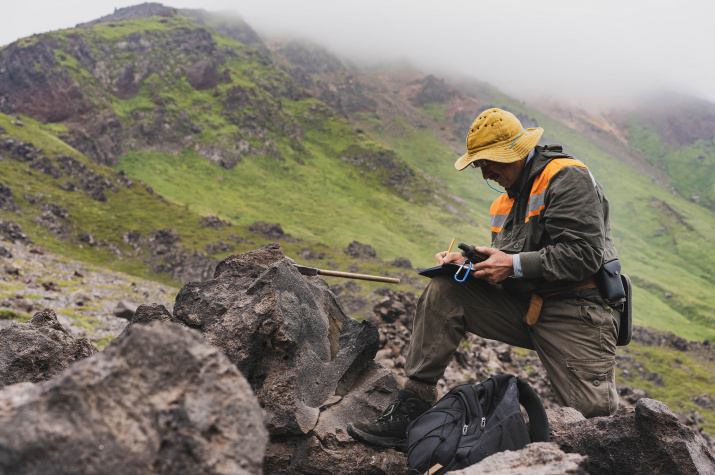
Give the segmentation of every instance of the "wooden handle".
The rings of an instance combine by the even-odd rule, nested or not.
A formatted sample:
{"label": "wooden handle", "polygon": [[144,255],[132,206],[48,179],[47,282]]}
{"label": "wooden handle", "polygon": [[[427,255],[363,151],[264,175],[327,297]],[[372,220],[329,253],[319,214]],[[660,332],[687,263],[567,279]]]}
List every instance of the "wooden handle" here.
{"label": "wooden handle", "polygon": [[360,274],[348,273],[344,272],[324,270],[321,269],[317,272],[321,275],[348,278],[362,280],[374,281],[381,282],[399,284],[401,279],[393,278]]}

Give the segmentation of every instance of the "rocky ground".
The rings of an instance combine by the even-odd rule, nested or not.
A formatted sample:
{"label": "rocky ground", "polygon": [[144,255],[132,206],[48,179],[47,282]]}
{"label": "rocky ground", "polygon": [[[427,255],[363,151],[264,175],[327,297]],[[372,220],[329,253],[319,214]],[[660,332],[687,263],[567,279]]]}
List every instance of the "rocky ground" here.
{"label": "rocky ground", "polygon": [[57,314],[58,320],[75,338],[86,337],[98,348],[102,348],[123,331],[138,305],[151,302],[161,304],[171,311],[178,289],[105,269],[91,266],[47,252],[38,246],[0,241],[0,314],[0,329],[7,327],[15,320],[26,320],[35,313],[45,308],[52,308]]}
{"label": "rocky ground", "polygon": [[[275,243],[249,253],[231,256],[218,263],[213,280],[188,283],[177,293],[172,313],[159,303],[143,302],[113,343],[100,352],[85,338],[73,338],[51,307],[35,313],[29,321],[0,328],[0,429],[0,473],[46,473],[59,466],[73,473],[117,472],[138,473],[391,474],[406,473],[406,457],[400,452],[356,442],[346,432],[347,423],[376,417],[394,395],[400,378],[413,295],[388,292],[375,312],[375,322],[350,319],[323,278],[302,276]],[[527,376],[546,404],[551,434],[550,444],[533,444],[518,452],[501,452],[462,473],[556,473],[588,474],[714,473],[715,459],[701,435],[689,428],[663,403],[643,396],[611,417],[587,419],[571,408],[555,408],[542,373],[532,355],[492,341],[469,338],[460,349],[441,384],[478,381],[501,371]],[[62,261],[65,280],[82,282],[92,270],[28,248],[4,247],[5,265],[24,264],[5,283],[47,284],[48,274],[56,270],[36,256]],[[144,285],[126,277],[102,272],[104,280],[91,281],[93,285],[125,286],[131,296],[131,284]],[[95,302],[109,300],[109,296],[87,289],[61,289],[57,293],[89,292]],[[109,304],[101,321],[108,335],[113,318]],[[55,297],[50,303],[72,304],[72,299]],[[76,321],[90,318],[63,309]],[[4,314],[18,315],[17,311],[6,308]]]}
{"label": "rocky ground", "polygon": [[[469,334],[459,347],[438,386],[443,394],[459,384],[477,384],[498,373],[514,374],[526,381],[535,389],[546,409],[556,410],[560,407],[551,388],[546,372],[536,352],[518,348],[496,341]],[[391,370],[400,385],[404,384],[406,377],[404,370],[410,337],[411,322],[415,312],[418,296],[409,292],[386,290],[382,299],[374,308],[374,315],[369,319],[379,328],[381,348],[374,359]],[[633,340],[648,346],[657,346],[674,349],[694,355],[705,361],[715,364],[715,346],[708,343],[689,341],[670,333],[635,326]],[[624,379],[630,372],[664,384],[661,375],[646,368],[630,354],[627,346],[619,349],[616,359],[618,367],[624,370]],[[706,419],[697,411],[679,411],[673,408],[678,419],[701,437],[711,450],[715,450],[715,439],[701,429]],[[640,399],[650,397],[647,392],[629,385],[617,385],[620,408],[633,408]],[[711,409],[713,403],[711,390],[710,394],[694,394],[691,399],[704,409]]]}
{"label": "rocky ground", "polygon": [[[0,329],[8,327],[13,321],[24,321],[45,308],[53,309],[64,328],[75,338],[85,337],[100,350],[122,333],[139,304],[152,303],[162,305],[171,313],[179,289],[90,265],[50,253],[35,245],[0,241]],[[443,395],[451,388],[463,383],[476,384],[497,373],[510,373],[528,381],[538,393],[547,409],[559,408],[544,369],[535,352],[523,350],[470,334],[457,351],[439,384]],[[391,370],[399,385],[405,382],[404,366],[410,335],[410,328],[418,296],[410,292],[394,291],[384,287],[375,291],[375,297],[382,299],[373,307],[373,316],[368,319],[380,330],[380,348],[374,360]],[[674,335],[636,327],[633,339],[650,346],[666,346],[682,351],[696,351],[715,363],[715,346],[685,340]],[[353,280],[341,280],[331,287],[348,314],[358,299],[360,308],[367,303]],[[715,448],[715,440],[699,427],[705,422],[699,413],[675,411],[681,422],[700,434],[711,449]],[[626,385],[618,387],[621,407],[633,407],[639,399],[649,396],[645,391]],[[618,356],[619,366],[643,372],[643,368],[627,353]],[[660,375],[653,373],[646,376],[658,379]]]}

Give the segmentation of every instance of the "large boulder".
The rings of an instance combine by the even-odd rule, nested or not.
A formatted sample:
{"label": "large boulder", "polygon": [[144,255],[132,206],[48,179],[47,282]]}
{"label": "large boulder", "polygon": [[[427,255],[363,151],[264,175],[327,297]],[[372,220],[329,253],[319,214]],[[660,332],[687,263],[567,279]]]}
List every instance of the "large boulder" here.
{"label": "large boulder", "polygon": [[174,308],[174,317],[188,326],[200,330],[209,342],[221,349],[246,377],[267,413],[267,426],[273,439],[266,456],[266,471],[286,473],[390,473],[395,467],[404,466],[404,455],[393,451],[380,451],[355,442],[344,432],[348,422],[375,418],[394,395],[396,383],[390,371],[372,361],[379,346],[378,331],[371,322],[360,323],[346,315],[323,278],[303,276],[283,254],[278,244],[272,244],[258,250],[225,259],[218,264],[212,280],[191,283],[183,287],[177,296]]}
{"label": "large boulder", "polygon": [[17,384],[0,391],[0,473],[229,473],[233,474],[262,473],[262,461],[268,436],[264,426],[263,413],[246,380],[218,349],[206,344],[201,335],[180,325],[155,321],[149,325],[135,325],[95,357],[81,361],[51,380],[36,384],[26,383]]}
{"label": "large boulder", "polygon": [[49,379],[63,371],[75,362],[93,355],[99,351],[86,338],[76,339],[60,324],[54,311],[48,308],[37,313],[28,321],[24,323],[14,323],[10,327],[0,330],[0,388],[17,383],[26,382],[35,383]]}
{"label": "large boulder", "polygon": [[551,428],[551,440],[567,453],[578,453],[589,457],[589,473],[594,475],[674,473],[685,474],[715,474],[715,459],[701,438],[680,422],[675,414],[663,403],[649,398],[643,398],[637,401],[635,408],[623,408],[618,410],[614,416],[583,419],[563,411],[554,417],[551,411],[547,411]]}

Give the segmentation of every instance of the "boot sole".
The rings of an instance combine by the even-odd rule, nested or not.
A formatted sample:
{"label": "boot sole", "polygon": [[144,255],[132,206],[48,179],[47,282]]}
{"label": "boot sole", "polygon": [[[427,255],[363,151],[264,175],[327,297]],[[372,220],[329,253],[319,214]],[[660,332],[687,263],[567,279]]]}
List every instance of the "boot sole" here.
{"label": "boot sole", "polygon": [[350,423],[347,427],[347,432],[350,436],[359,441],[383,447],[390,448],[407,453],[407,439],[400,439],[392,437],[382,437],[370,434],[354,427]]}

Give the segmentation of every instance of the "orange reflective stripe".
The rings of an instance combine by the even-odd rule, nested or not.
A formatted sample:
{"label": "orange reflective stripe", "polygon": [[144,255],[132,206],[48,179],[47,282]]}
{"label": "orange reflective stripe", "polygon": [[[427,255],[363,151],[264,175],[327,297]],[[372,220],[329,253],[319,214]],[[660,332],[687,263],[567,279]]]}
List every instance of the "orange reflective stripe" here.
{"label": "orange reflective stripe", "polygon": [[[576,166],[587,168],[584,164],[577,160],[563,158],[550,161],[541,173],[536,177],[531,190],[525,218],[525,224],[533,216],[538,216],[545,207],[544,200],[544,195],[547,188],[552,177],[562,169],[568,166]],[[503,194],[493,202],[490,208],[491,231],[497,233],[501,231],[513,206],[515,199],[509,198],[507,194]]]}
{"label": "orange reflective stripe", "polygon": [[437,463],[428,469],[423,475],[432,475],[443,467],[441,464]]}
{"label": "orange reflective stripe", "polygon": [[490,208],[491,226],[492,232],[499,232],[503,227],[514,203],[514,198],[508,198],[507,194],[503,194],[493,202]]}
{"label": "orange reflective stripe", "polygon": [[529,221],[530,217],[539,215],[541,211],[545,208],[544,199],[544,194],[552,177],[560,170],[567,166],[577,166],[587,168],[584,164],[574,159],[563,159],[555,159],[549,162],[542,172],[538,175],[532,187],[527,208],[527,212],[525,218],[525,222]]}

